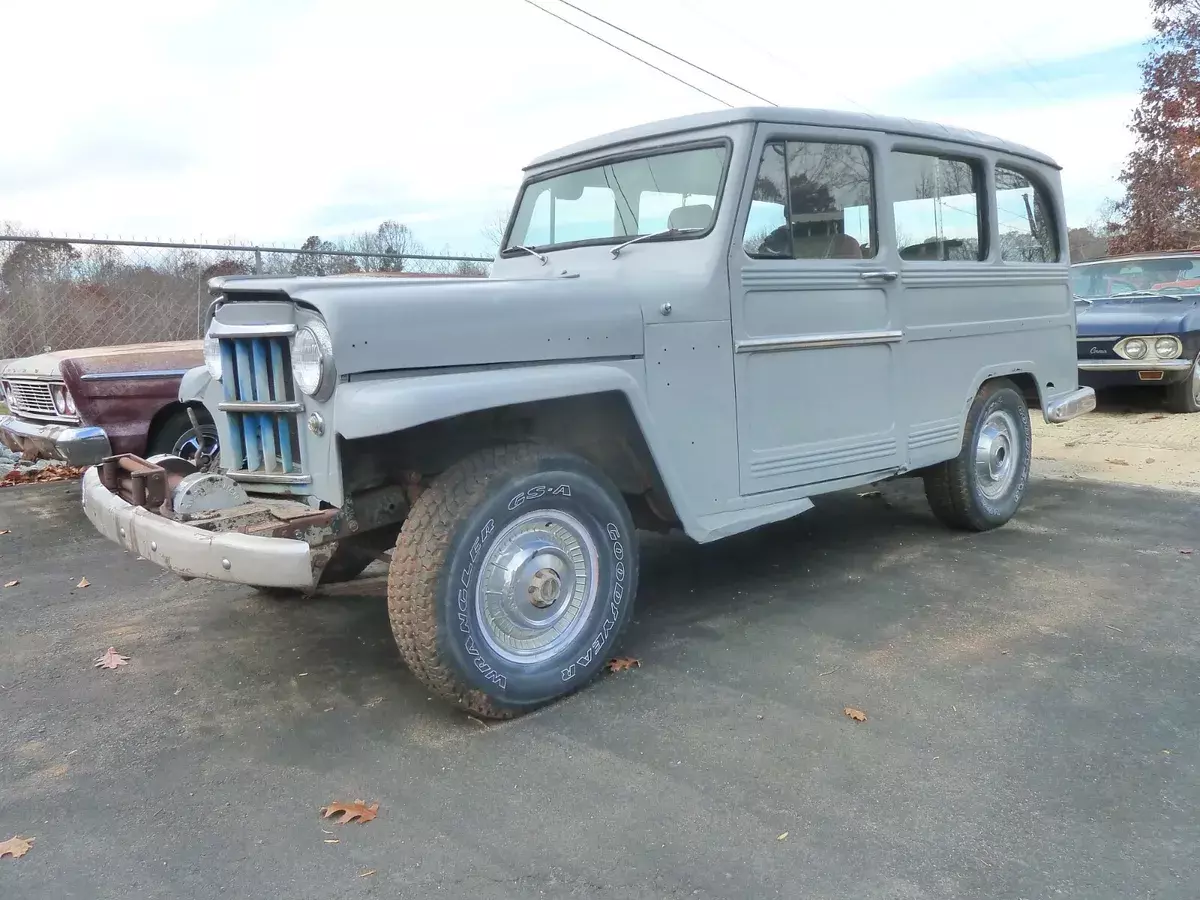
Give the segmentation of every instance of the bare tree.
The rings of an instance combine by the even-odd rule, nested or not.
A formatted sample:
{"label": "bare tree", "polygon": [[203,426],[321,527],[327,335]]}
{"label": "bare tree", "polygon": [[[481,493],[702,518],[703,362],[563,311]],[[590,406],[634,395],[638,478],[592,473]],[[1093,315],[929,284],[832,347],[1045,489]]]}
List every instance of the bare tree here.
{"label": "bare tree", "polygon": [[495,211],[490,218],[481,229],[481,234],[486,241],[490,252],[494,255],[499,252],[507,228],[510,211],[507,207]]}

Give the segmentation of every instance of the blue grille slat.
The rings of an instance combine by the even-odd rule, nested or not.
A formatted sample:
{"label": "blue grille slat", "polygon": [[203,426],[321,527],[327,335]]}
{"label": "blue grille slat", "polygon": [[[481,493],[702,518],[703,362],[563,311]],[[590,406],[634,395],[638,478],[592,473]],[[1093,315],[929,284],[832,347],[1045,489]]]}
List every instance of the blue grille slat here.
{"label": "blue grille slat", "polygon": [[[289,400],[286,379],[291,374],[284,369],[283,346],[280,341],[272,341],[270,346],[271,356],[271,378],[272,400],[283,402]],[[293,469],[291,425],[289,416],[279,416],[278,421],[280,456],[284,473],[291,473]]]}
{"label": "blue grille slat", "polygon": [[[256,401],[268,401],[274,399],[271,394],[267,344],[266,339],[254,339],[251,343],[254,374],[254,392]],[[276,443],[276,434],[273,415],[263,413],[254,417],[257,421],[264,468],[267,473],[276,473],[278,466],[278,455]]]}
{"label": "blue grille slat", "polygon": [[[222,384],[224,399],[228,401],[236,400],[235,383],[236,376],[234,352],[230,341],[220,341],[220,347],[223,373]],[[244,448],[242,418],[239,414],[231,413],[229,417],[229,436],[230,444],[229,453],[234,463],[233,469],[241,466],[245,457]]]}
{"label": "blue grille slat", "polygon": [[[251,356],[247,341],[236,341],[234,345],[237,362],[238,400],[256,400],[253,377],[251,373]],[[246,469],[252,471],[262,467],[261,447],[258,430],[257,416],[253,414],[242,414],[245,445]]]}

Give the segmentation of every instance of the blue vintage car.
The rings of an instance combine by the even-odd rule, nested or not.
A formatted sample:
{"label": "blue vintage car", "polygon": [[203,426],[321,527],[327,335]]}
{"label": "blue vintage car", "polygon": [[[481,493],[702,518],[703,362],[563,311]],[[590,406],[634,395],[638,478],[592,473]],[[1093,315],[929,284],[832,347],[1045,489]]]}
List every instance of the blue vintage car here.
{"label": "blue vintage car", "polygon": [[1079,263],[1072,266],[1072,285],[1076,300],[1079,371],[1079,383],[1098,389],[1126,385],[1141,385],[1164,390],[1169,408],[1178,412],[1200,412],[1200,250],[1138,254]]}

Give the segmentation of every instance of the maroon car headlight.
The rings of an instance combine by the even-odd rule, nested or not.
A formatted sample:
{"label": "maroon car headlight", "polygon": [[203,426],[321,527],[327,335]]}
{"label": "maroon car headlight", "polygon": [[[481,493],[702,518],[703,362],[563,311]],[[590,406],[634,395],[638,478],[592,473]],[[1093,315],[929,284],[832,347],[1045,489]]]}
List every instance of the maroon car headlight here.
{"label": "maroon car headlight", "polygon": [[75,403],[69,392],[64,385],[60,385],[56,384],[51,386],[51,392],[54,405],[56,410],[60,415],[67,416],[74,416],[77,412]]}

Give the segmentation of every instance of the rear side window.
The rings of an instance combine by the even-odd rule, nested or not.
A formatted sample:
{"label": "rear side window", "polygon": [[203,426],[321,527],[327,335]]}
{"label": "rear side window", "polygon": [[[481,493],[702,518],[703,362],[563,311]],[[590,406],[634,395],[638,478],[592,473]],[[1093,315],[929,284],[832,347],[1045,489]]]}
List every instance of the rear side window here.
{"label": "rear side window", "polygon": [[984,259],[987,253],[982,200],[983,181],[978,165],[970,161],[939,156],[895,151],[892,155],[895,200],[893,204],[897,241],[901,259],[913,261],[976,261]]}
{"label": "rear side window", "polygon": [[767,143],[764,149],[756,179],[744,239],[745,252],[753,257],[796,259],[869,259],[876,255],[872,165],[869,149],[858,144],[792,141]]}
{"label": "rear side window", "polygon": [[1046,191],[1024,174],[1016,170],[998,166],[996,170],[996,210],[1001,258],[1006,261],[1042,263],[1059,262],[1060,256],[1053,204]]}

